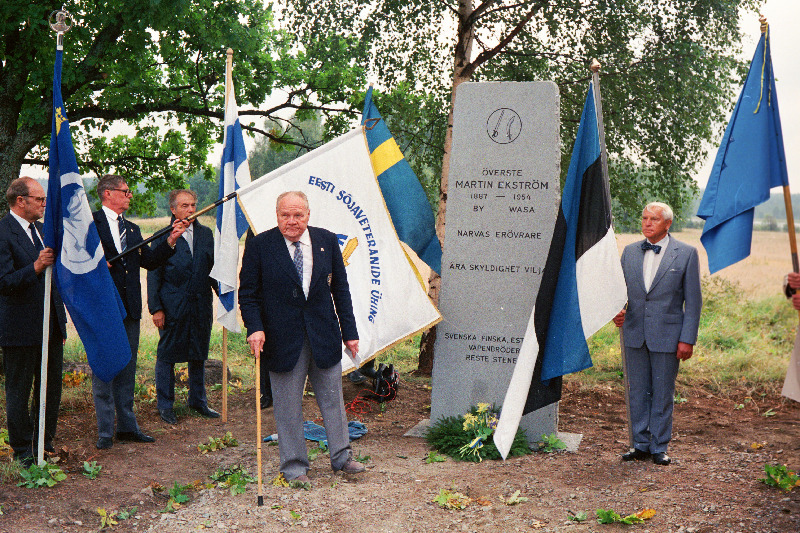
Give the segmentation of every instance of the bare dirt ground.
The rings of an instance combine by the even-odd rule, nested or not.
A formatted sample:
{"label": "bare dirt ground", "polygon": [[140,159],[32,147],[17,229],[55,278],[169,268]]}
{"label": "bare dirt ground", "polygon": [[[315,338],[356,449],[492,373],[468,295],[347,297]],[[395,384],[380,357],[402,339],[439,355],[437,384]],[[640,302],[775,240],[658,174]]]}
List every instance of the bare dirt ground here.
{"label": "bare dirt ground", "polygon": [[[112,530],[173,532],[218,531],[552,531],[745,532],[800,532],[800,488],[787,494],[759,482],[765,462],[786,464],[792,469],[800,469],[800,405],[774,395],[747,399],[748,391],[735,391],[723,398],[695,388],[680,391],[689,401],[676,405],[671,467],[660,467],[648,462],[622,463],[618,455],[626,450],[625,408],[620,388],[608,385],[584,390],[574,381],[566,384],[560,411],[559,430],[584,434],[578,452],[538,453],[504,462],[488,461],[478,464],[452,461],[428,464],[423,459],[430,450],[423,439],[402,436],[429,413],[430,393],[427,379],[402,380],[400,394],[383,412],[374,403],[370,412],[349,415],[366,423],[370,433],[353,443],[354,453],[369,457],[367,473],[356,476],[332,475],[327,455],[317,457],[309,474],[314,485],[310,491],[271,486],[278,467],[278,447],[263,445],[264,506],[257,507],[256,484],[249,485],[246,493],[232,497],[227,490],[211,488],[190,491],[191,501],[174,513],[160,513],[167,501],[149,488],[154,484],[210,482],[209,475],[221,466],[240,464],[251,473],[256,473],[255,429],[252,391],[231,396],[228,424],[183,414],[175,427],[160,422],[153,404],[136,404],[141,426],[158,439],[155,444],[115,443],[111,450],[95,450],[96,432],[91,406],[62,412],[56,445],[62,452],[68,478],[53,488],[35,490],[0,484],[0,532],[82,532],[99,530],[98,506],[113,511],[137,506],[136,516],[118,523]],[[649,508],[657,514],[645,523],[631,526],[597,524],[595,510],[599,508],[613,509],[623,515]],[[442,509],[431,501],[442,488],[458,490],[477,500],[461,511]],[[202,455],[196,445],[230,431],[240,440],[240,446]],[[84,460],[95,460],[104,467],[96,481],[80,474]],[[510,507],[500,500],[518,489],[529,500]],[[263,412],[264,436],[275,431],[271,408]],[[305,415],[312,420],[319,415],[312,396],[305,399]],[[568,511],[588,513],[588,521],[579,524],[568,521]],[[362,389],[345,381],[345,400],[353,400]],[[211,405],[220,408],[220,392],[210,393]]]}

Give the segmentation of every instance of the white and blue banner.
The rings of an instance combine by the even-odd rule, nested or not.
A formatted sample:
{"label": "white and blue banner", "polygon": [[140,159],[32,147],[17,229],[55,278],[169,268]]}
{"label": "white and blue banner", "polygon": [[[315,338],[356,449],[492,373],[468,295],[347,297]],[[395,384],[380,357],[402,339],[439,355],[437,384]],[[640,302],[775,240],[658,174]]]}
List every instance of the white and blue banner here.
{"label": "white and blue banner", "polygon": [[110,274],[78,169],[61,92],[62,49],[56,53],[53,87],[53,115],[49,162],[49,177],[43,237],[45,246],[53,248],[56,255],[54,269],[57,288],[81,339],[92,371],[103,381],[110,382],[131,360],[130,346],[123,324],[126,312]]}
{"label": "white and blue banner", "polygon": [[[358,366],[401,341],[436,324],[442,318],[429,298],[418,274],[405,254],[391,221],[373,169],[362,127],[357,128],[268,174],[239,190],[239,201],[254,232],[259,233],[276,226],[275,204],[279,193],[291,190],[301,190],[308,196],[310,207],[310,225],[324,228],[337,234],[345,263],[359,337]],[[347,372],[355,366],[343,348],[343,371]]]}
{"label": "white and blue banner", "polygon": [[[238,279],[239,240],[248,228],[247,220],[239,205],[233,201],[227,201],[216,210],[215,249],[214,266],[209,276],[218,281],[218,293],[220,305],[217,311],[217,321],[231,332],[239,332],[240,328],[237,317],[238,299],[237,293]],[[225,127],[222,156],[220,169],[219,192],[220,199],[251,182],[250,172],[232,82],[225,111]]]}

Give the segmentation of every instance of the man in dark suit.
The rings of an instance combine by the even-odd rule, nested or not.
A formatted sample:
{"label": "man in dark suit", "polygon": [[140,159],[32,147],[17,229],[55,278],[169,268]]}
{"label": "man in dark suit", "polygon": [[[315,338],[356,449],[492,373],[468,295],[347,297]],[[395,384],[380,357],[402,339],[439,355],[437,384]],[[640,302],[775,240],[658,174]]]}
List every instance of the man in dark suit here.
{"label": "man in dark suit", "polygon": [[[92,386],[98,426],[98,449],[112,448],[116,417],[116,435],[119,440],[135,442],[154,442],[154,438],[142,432],[138,425],[133,411],[135,378],[142,307],[140,275],[140,267],[151,270],[159,267],[175,253],[176,243],[187,225],[184,221],[174,221],[172,232],[166,240],[152,249],[144,246],[109,265],[111,276],[124,304],[127,314],[123,322],[127,333],[132,355],[130,362],[109,384],[93,375]],[[97,192],[103,207],[92,214],[107,258],[111,258],[143,241],[139,227],[122,216],[129,206],[132,193],[124,179],[117,175],[105,175],[97,183]]]}
{"label": "man in dark suit", "polygon": [[[4,360],[8,437],[15,458],[28,467],[34,462],[34,450],[37,442],[41,369],[45,283],[44,270],[56,261],[53,249],[44,247],[42,241],[42,225],[37,221],[44,215],[46,196],[41,185],[30,177],[21,177],[11,182],[6,194],[10,212],[0,220],[0,339]],[[54,282],[51,286],[51,301],[44,432],[45,451],[55,452],[53,445],[61,396],[63,353],[63,343],[66,336],[66,313]],[[28,407],[32,385],[34,392],[32,404]]]}
{"label": "man in dark suit", "polygon": [[292,191],[279,195],[276,208],[278,227],[259,234],[246,242],[240,275],[239,300],[243,321],[248,333],[247,341],[257,358],[263,352],[262,363],[269,366],[280,455],[280,470],[287,480],[307,484],[309,463],[303,431],[302,396],[306,375],[310,379],[325,425],[333,470],[352,474],[364,471],[364,466],[352,459],[341,382],[342,341],[354,358],[358,351],[358,336],[344,264],[336,235],[324,229],[308,226],[310,211],[307,198],[303,192]]}
{"label": "man in dark suit", "polygon": [[[194,220],[175,245],[175,252],[164,265],[147,273],[148,305],[154,324],[159,330],[159,339],[155,372],[158,411],[162,420],[170,424],[177,424],[177,419],[173,409],[175,380],[174,367],[175,363],[188,363],[188,379],[189,387],[188,406],[205,417],[218,418],[220,414],[208,407],[204,379],[204,365],[207,358],[213,318],[213,301],[212,290],[216,288],[216,281],[209,277],[214,261],[214,244],[212,231]],[[169,204],[174,220],[184,220],[196,211],[198,197],[192,190],[172,190],[169,196]],[[153,242],[155,248],[167,236]]]}
{"label": "man in dark suit", "polygon": [[621,260],[628,293],[627,310],[622,310],[614,319],[616,326],[623,327],[627,372],[629,386],[628,397],[634,448],[622,456],[623,461],[651,459],[657,465],[669,465],[671,460],[666,452],[671,438],[675,383],[680,361],[688,360],[692,355],[697,338],[702,302],[697,249],[678,241],[668,232],[674,217],[671,208],[659,201],[646,205],[642,215],[642,232],[646,239],[629,245],[624,249]]}

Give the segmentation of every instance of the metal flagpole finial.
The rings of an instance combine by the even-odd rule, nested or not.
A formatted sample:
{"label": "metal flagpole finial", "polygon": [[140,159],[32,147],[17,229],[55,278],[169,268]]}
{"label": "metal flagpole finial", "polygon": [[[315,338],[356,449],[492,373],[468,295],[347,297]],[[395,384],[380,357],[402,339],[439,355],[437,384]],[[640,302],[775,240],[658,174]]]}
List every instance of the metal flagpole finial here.
{"label": "metal flagpole finial", "polygon": [[764,15],[760,15],[759,19],[760,23],[760,29],[762,33],[766,33],[768,26],[767,19]]}
{"label": "metal flagpole finial", "polygon": [[596,58],[593,58],[590,66],[590,70],[594,73],[596,73],[600,71],[601,65]]}
{"label": "metal flagpole finial", "polygon": [[49,21],[49,25],[53,31],[57,32],[57,47],[62,50],[63,46],[63,35],[73,27],[74,20],[73,16],[67,11],[62,6],[61,10],[54,11],[50,14]]}

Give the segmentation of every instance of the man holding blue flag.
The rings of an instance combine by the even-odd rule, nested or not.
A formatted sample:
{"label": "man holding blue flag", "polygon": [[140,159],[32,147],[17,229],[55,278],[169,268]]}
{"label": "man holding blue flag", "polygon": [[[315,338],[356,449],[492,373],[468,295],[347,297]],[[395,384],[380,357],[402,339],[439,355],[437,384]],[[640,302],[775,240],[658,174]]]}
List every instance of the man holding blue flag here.
{"label": "man holding blue flag", "polygon": [[[45,210],[46,200],[42,186],[32,178],[22,177],[12,181],[6,195],[10,211],[0,222],[0,340],[4,361],[8,438],[15,458],[27,467],[34,463],[33,448],[37,440],[35,418],[39,410],[39,390],[46,382],[47,390],[45,411],[44,448],[46,452],[54,453],[53,442],[61,396],[61,375],[63,359],[63,341],[66,337],[66,316],[63,304],[56,289],[51,291],[51,303],[47,376],[41,376],[41,366],[45,285],[44,270],[55,262],[55,250],[43,247],[41,218]],[[33,404],[29,407],[32,385],[34,390]]]}
{"label": "man holding blue flag", "polygon": [[[132,411],[136,348],[128,340],[133,336],[131,315],[136,317],[135,338],[138,346],[138,318],[125,308],[112,279],[104,252],[116,254],[110,234],[106,234],[113,248],[102,242],[98,216],[93,219],[75,157],[67,115],[61,93],[62,47],[59,43],[54,67],[53,104],[47,208],[43,229],[44,244],[55,251],[54,275],[57,287],[81,339],[91,368],[100,437],[97,448],[110,448],[114,422],[113,403],[117,402],[121,435],[141,436]],[[125,209],[130,195],[117,183],[114,194],[126,196]],[[129,282],[128,287],[140,292],[137,265],[135,285]],[[101,179],[97,191],[103,199],[103,184],[112,183]],[[60,371],[59,377],[53,385],[60,386]],[[139,253],[133,255],[138,266]],[[116,387],[123,382],[125,387]]]}

